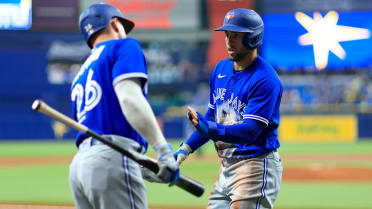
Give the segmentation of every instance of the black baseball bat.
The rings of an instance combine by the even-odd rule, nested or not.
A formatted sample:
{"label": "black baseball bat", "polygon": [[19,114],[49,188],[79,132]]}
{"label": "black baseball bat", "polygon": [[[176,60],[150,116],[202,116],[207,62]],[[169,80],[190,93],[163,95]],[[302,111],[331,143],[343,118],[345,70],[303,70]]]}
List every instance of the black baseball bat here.
{"label": "black baseball bat", "polygon": [[[38,99],[33,102],[32,107],[33,110],[43,113],[69,126],[98,140],[115,150],[135,161],[141,165],[155,173],[159,172],[159,167],[157,161],[147,156],[124,148],[109,140],[85,126],[85,125],[79,123],[67,116],[63,114],[51,107],[41,100]],[[175,184],[180,188],[192,194],[197,197],[201,197],[205,190],[204,185],[184,175],[180,174],[180,180]]]}

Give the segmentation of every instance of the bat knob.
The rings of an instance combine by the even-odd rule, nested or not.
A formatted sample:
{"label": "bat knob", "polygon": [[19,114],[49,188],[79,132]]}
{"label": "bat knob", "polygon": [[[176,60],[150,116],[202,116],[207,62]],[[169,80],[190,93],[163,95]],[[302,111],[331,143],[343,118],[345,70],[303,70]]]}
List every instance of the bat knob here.
{"label": "bat knob", "polygon": [[41,101],[38,99],[37,99],[33,102],[32,107],[32,109],[36,111],[38,110],[41,104]]}

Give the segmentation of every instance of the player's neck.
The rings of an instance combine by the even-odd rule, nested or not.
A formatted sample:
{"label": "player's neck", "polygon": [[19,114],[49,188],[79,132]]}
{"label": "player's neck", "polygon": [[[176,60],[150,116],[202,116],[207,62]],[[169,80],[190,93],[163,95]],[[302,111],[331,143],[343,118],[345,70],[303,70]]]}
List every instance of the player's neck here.
{"label": "player's neck", "polygon": [[119,38],[111,34],[107,34],[103,33],[96,37],[95,41],[94,39],[92,46],[93,44],[93,48],[98,44],[103,42],[115,39],[117,39]]}
{"label": "player's neck", "polygon": [[256,58],[257,56],[257,50],[255,49],[256,50],[252,50],[251,53],[249,53],[244,57],[245,58],[237,62],[235,60],[234,65],[234,69],[237,71],[242,71],[246,69],[249,65],[251,65]]}

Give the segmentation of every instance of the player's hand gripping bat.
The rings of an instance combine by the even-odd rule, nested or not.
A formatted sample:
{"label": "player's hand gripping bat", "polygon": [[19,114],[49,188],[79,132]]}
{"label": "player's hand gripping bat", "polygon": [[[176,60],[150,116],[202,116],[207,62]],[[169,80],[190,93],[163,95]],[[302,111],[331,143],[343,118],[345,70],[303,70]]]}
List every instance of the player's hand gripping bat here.
{"label": "player's hand gripping bat", "polygon": [[[38,99],[33,102],[32,107],[34,110],[45,114],[69,126],[98,140],[115,150],[135,161],[141,165],[155,173],[159,172],[159,167],[156,161],[149,157],[127,149],[118,145],[86,127],[86,126],[79,123],[67,116],[59,112],[45,103],[41,100]],[[200,197],[204,192],[204,185],[184,175],[180,174],[180,180],[175,184],[180,188],[196,196],[196,197]]]}

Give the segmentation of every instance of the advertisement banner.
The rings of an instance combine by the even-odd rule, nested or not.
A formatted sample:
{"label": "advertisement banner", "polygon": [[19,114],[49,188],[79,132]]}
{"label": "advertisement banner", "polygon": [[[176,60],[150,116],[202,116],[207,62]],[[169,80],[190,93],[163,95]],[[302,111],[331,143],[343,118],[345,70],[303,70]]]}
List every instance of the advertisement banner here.
{"label": "advertisement banner", "polygon": [[279,137],[280,141],[285,142],[354,142],[357,138],[357,120],[356,116],[352,115],[313,115],[309,116],[282,116],[280,120],[279,133]]}
{"label": "advertisement banner", "polygon": [[27,30],[31,27],[32,23],[32,0],[3,0],[1,1],[0,2],[0,30]]}
{"label": "advertisement banner", "polygon": [[372,41],[371,34],[372,26],[371,22],[372,16],[372,11],[360,12],[347,12],[329,11],[327,12],[312,12],[310,13],[298,12],[282,14],[267,14],[263,16],[265,28],[262,50],[262,54],[274,67],[289,70],[301,68],[305,68],[321,70],[328,69],[335,69],[371,67],[371,63],[372,55],[369,50],[364,50],[372,47]]}

